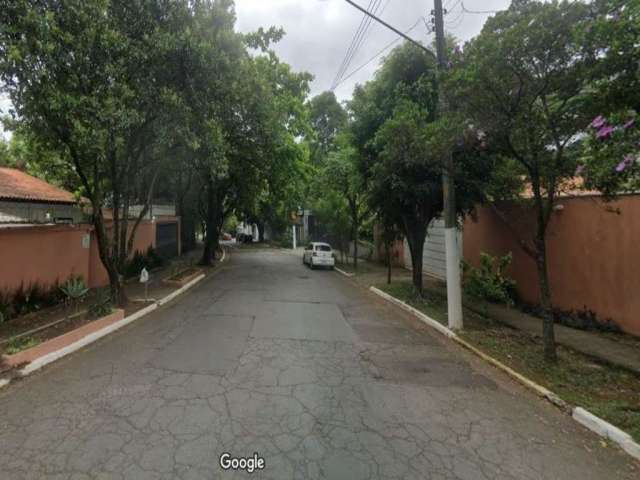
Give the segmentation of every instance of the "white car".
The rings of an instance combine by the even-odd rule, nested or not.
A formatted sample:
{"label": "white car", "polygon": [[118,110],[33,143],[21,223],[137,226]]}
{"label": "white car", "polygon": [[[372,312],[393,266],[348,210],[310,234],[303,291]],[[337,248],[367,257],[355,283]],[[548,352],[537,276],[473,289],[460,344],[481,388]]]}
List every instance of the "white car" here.
{"label": "white car", "polygon": [[328,243],[312,242],[305,249],[303,255],[303,264],[308,264],[312,270],[316,267],[328,267],[333,270],[335,263],[335,258],[331,247]]}

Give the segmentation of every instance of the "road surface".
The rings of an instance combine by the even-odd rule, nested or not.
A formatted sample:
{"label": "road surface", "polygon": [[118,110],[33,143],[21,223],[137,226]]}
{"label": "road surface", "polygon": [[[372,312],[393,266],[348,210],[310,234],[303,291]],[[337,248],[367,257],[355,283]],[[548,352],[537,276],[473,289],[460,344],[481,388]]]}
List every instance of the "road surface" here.
{"label": "road surface", "polygon": [[[0,477],[4,479],[57,478],[174,479],[250,478],[405,479],[640,479],[636,464],[614,447],[603,447],[599,439],[553,408],[395,309],[331,271],[309,271],[298,258],[276,250],[235,252],[223,270],[177,301],[98,343],[0,392]],[[256,452],[266,466],[250,475],[244,471],[222,470],[219,458],[226,451],[230,458],[250,457]]]}

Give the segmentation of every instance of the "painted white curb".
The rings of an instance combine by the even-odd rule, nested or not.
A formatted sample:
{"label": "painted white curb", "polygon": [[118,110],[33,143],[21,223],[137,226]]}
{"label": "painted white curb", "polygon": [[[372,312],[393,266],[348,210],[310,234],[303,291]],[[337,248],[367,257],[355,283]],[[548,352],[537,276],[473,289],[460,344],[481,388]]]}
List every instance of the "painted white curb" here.
{"label": "painted white curb", "polygon": [[572,416],[576,421],[595,433],[616,443],[630,455],[640,460],[640,445],[634,441],[630,435],[620,429],[600,418],[588,411],[580,407],[575,407],[572,412]]}
{"label": "painted white curb", "polygon": [[437,330],[444,335],[450,338],[452,338],[456,336],[454,332],[435,320],[416,309],[415,308],[384,292],[375,287],[371,286],[369,290],[390,302],[411,313],[421,320],[425,323]]}
{"label": "painted white curb", "polygon": [[486,361],[504,372],[537,394],[569,413],[573,419],[595,433],[616,443],[628,454],[640,461],[640,445],[627,433],[584,409],[580,407],[572,407],[555,393],[536,383],[478,349],[461,338],[453,331],[445,327],[433,319],[402,301],[372,286],[370,290],[388,301],[413,314],[421,320],[474,353]]}
{"label": "painted white curb", "polygon": [[[19,376],[25,376],[63,357],[75,352],[100,339],[126,326],[144,316],[154,311],[160,306],[164,305],[189,289],[206,277],[203,273],[179,289],[160,300],[138,311],[133,314],[98,331],[94,332],[79,340],[67,346],[36,359],[18,372]],[[5,385],[0,381],[0,388]]]}
{"label": "painted white curb", "polygon": [[164,305],[183,293],[205,278],[206,276],[205,274],[201,274],[177,290],[156,302],[157,306],[161,306]]}
{"label": "painted white curb", "polygon": [[349,273],[340,269],[336,267],[334,267],[334,270],[347,277],[352,277],[356,274],[352,273]]}

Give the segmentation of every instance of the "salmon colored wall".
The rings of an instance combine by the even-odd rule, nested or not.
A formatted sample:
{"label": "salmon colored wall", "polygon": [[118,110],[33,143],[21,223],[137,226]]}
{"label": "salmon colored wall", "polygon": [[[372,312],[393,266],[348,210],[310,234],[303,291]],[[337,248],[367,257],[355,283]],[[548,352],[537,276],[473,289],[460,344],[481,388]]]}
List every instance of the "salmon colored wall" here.
{"label": "salmon colored wall", "polygon": [[[92,235],[90,262],[89,270],[90,274],[88,281],[91,288],[108,285],[109,281],[107,272],[103,265],[99,256],[99,252],[95,235]],[[137,229],[133,248],[130,256],[134,255],[136,251],[143,253],[151,246],[155,248],[155,223],[149,221],[145,221],[140,224]],[[110,235],[111,226],[107,225],[107,234]]]}
{"label": "salmon colored wall", "polygon": [[89,277],[89,261],[90,249],[83,248],[82,237],[90,233],[90,228],[86,225],[71,226],[67,225],[57,226],[26,226],[0,227],[0,290],[13,290],[19,287],[22,282],[25,286],[37,282],[42,285],[51,285],[64,282],[72,275],[81,276],[87,281]]}
{"label": "salmon colored wall", "polygon": [[[554,306],[564,310],[593,310],[600,319],[611,319],[624,330],[635,335],[640,335],[640,212],[640,195],[624,196],[613,203],[604,203],[599,197],[581,197],[560,199],[558,203],[563,209],[554,211],[547,236],[549,276]],[[489,207],[481,207],[478,212],[477,221],[467,217],[464,226],[464,259],[477,265],[481,251],[496,255],[503,255],[511,251],[513,255],[513,263],[508,273],[516,281],[519,295],[528,303],[539,303],[539,293],[535,263],[519,246],[513,234]],[[531,212],[512,207],[505,209],[520,233],[531,235],[536,225]]]}
{"label": "salmon colored wall", "polygon": [[[81,276],[90,288],[108,285],[108,276],[99,257],[96,238],[90,225],[76,225],[0,226],[0,290],[14,290],[22,284],[27,285],[36,281],[42,285],[51,285],[64,282],[71,276]],[[155,247],[155,224],[149,221],[141,223],[137,231],[133,251],[145,252],[149,246]],[[89,234],[88,248],[83,247],[83,238]]]}

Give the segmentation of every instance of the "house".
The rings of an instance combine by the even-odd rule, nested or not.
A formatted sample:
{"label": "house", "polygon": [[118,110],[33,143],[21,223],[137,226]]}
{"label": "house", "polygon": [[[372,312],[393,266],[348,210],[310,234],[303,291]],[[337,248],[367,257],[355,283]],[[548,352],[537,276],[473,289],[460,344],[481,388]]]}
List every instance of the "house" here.
{"label": "house", "polygon": [[71,193],[57,187],[17,169],[0,167],[0,224],[31,224],[80,223],[83,218],[83,213],[79,205],[78,199]]}
{"label": "house", "polygon": [[[46,287],[61,283],[71,277],[81,276],[90,287],[100,287],[108,285],[108,276],[99,256],[96,236],[93,226],[87,222],[81,207],[73,194],[18,170],[10,168],[0,168],[0,293],[12,292],[20,287],[35,284]],[[136,232],[132,251],[146,252],[151,246],[164,257],[180,256],[180,219],[174,215],[155,215],[151,219],[143,219]],[[108,233],[112,227],[112,215],[105,215],[105,226]]]}

